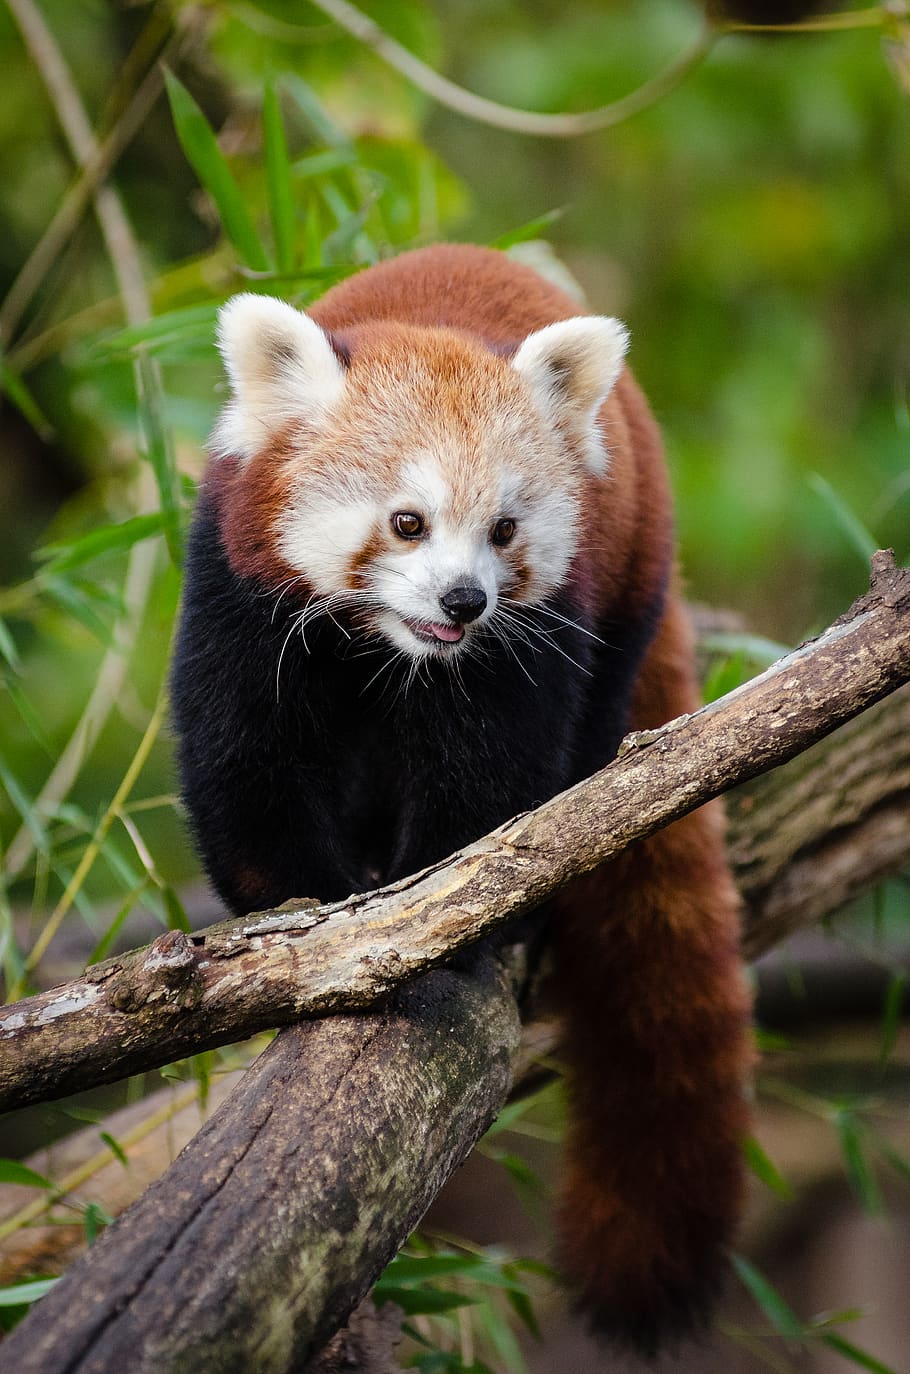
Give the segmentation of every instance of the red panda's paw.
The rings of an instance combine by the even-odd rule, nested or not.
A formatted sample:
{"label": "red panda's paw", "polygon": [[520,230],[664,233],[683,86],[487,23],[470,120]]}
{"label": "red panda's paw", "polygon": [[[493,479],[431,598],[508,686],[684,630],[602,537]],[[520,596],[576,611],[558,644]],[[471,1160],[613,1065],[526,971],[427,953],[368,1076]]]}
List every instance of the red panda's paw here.
{"label": "red panda's paw", "polygon": [[704,1336],[728,1270],[728,1249],[735,1226],[735,1217],[691,1211],[675,1217],[638,1214],[589,1191],[586,1203],[582,1194],[565,1199],[561,1211],[559,1266],[574,1297],[575,1308],[586,1317],[593,1332],[615,1348],[630,1351],[649,1359],[688,1340]]}

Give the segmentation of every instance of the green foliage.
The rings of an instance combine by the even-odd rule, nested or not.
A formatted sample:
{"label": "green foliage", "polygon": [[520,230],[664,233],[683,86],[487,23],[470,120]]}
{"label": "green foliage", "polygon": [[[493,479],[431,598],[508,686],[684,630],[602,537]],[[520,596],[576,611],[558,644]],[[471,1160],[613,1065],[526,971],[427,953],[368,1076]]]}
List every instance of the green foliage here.
{"label": "green foliage", "polygon": [[37,1187],[49,1189],[55,1188],[53,1182],[35,1171],[14,1160],[8,1159],[0,1159],[0,1183],[11,1184],[16,1184],[29,1187]]}
{"label": "green foliage", "polygon": [[84,1213],[84,1226],[87,1245],[92,1246],[104,1227],[112,1223],[113,1218],[96,1202],[91,1202],[86,1205]]}
{"label": "green foliage", "polygon": [[749,1135],[742,1144],[747,1163],[753,1175],[784,1200],[792,1200],[794,1193],[790,1185],[755,1137]]}
{"label": "green foliage", "polygon": [[25,1307],[40,1299],[53,1285],[55,1278],[49,1278],[0,1288],[0,1307]]}
{"label": "green foliage", "polygon": [[258,272],[267,272],[269,263],[250,217],[244,197],[219,147],[214,133],[199,107],[182,84],[171,72],[166,73],[167,90],[176,131],[184,152],[202,184],[215,202],[222,228],[244,263]]}
{"label": "green foliage", "polygon": [[[757,1268],[741,1256],[733,1255],[733,1264],[742,1282],[769,1323],[775,1335],[782,1338],[787,1349],[807,1354],[821,1345],[831,1349],[855,1366],[879,1374],[900,1374],[896,1370],[880,1361],[832,1328],[860,1319],[866,1314],[861,1309],[822,1315],[803,1322],[775,1288]],[[771,1368],[790,1369],[791,1365],[783,1365],[777,1360],[773,1349],[749,1337],[749,1333],[731,1328],[729,1334],[749,1348],[758,1348]]]}
{"label": "green foliage", "polygon": [[[408,1319],[404,1328],[415,1348],[407,1366],[426,1371],[451,1371],[455,1374],[500,1370],[505,1374],[522,1374],[526,1367],[512,1327],[516,1319],[537,1340],[540,1336],[525,1276],[550,1277],[547,1267],[528,1260],[508,1259],[494,1251],[437,1247],[415,1236],[391,1263],[372,1290],[377,1306],[390,1301],[398,1305]],[[420,1327],[413,1322],[418,1317],[425,1319]]]}

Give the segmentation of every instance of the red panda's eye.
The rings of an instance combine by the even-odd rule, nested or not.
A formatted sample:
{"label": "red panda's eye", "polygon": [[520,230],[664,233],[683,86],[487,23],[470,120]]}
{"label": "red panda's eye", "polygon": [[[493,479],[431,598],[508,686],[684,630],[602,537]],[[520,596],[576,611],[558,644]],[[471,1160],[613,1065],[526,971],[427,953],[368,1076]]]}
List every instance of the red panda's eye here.
{"label": "red panda's eye", "polygon": [[494,524],[491,533],[491,541],[496,545],[504,545],[510,542],[515,533],[516,527],[516,522],[511,519],[501,519]]}
{"label": "red panda's eye", "polygon": [[392,517],[392,525],[395,532],[399,537],[406,539],[417,539],[424,533],[424,521],[422,517],[412,512],[397,512]]}

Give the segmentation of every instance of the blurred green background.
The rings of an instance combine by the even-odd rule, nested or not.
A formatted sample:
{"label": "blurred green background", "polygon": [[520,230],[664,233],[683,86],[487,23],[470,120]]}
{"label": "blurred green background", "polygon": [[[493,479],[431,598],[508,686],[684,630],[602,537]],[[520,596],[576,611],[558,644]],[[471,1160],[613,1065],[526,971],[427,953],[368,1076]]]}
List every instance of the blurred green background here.
{"label": "blurred green background", "polygon": [[[621,315],[632,329],[631,360],[663,428],[677,496],[681,555],[691,598],[739,612],[751,631],[790,644],[823,626],[865,588],[869,549],[892,545],[903,562],[910,552],[910,23],[902,6],[864,11],[828,32],[705,34],[705,13],[693,0],[398,0],[370,0],[361,7],[399,43],[461,87],[527,111],[584,111],[623,98],[698,46],[701,59],[646,108],[609,128],[571,138],[546,138],[492,127],[431,99],[313,5],[291,0],[103,4],[98,0],[13,0],[0,6],[0,165],[0,325],[3,434],[0,456],[0,828],[0,940],[7,983],[17,990],[51,978],[63,931],[78,927],[84,952],[102,953],[135,911],[181,925],[198,871],[178,808],[165,716],[155,715],[179,593],[180,543],[222,388],[211,341],[216,305],[239,289],[265,289],[304,305],[345,272],[405,248],[447,237],[501,244],[546,238],[597,311]],[[116,146],[112,182],[119,200],[104,235],[51,100],[56,47],[101,146]],[[767,20],[811,15],[820,6],[725,4],[712,13]],[[906,927],[906,889],[890,904]],[[174,73],[167,99],[160,63]]]}

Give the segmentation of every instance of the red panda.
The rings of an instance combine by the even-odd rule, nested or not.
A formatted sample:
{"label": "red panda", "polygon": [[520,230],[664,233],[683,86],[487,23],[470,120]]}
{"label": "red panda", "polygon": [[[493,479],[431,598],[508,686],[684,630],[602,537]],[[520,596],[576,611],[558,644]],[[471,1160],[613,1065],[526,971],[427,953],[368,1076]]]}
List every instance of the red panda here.
{"label": "red panda", "polygon": [[[629,728],[651,728],[698,705],[691,635],[675,584],[671,505],[658,430],[624,361],[627,333],[617,320],[586,315],[554,285],[494,250],[452,245],[415,250],[338,284],[305,314],[274,298],[241,294],[222,309],[218,334],[232,395],[218,423],[193,529],[173,677],[173,702],[183,793],[207,871],[228,906],[238,913],[309,895],[328,901],[417,871],[604,766]],[[740,1207],[750,1017],[737,947],[737,899],[724,859],[719,813],[704,807],[563,892],[549,914],[572,1113],[560,1213],[560,1266],[596,1326],[613,1339],[646,1351],[704,1324]]]}

